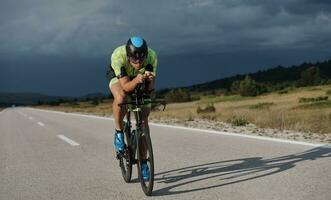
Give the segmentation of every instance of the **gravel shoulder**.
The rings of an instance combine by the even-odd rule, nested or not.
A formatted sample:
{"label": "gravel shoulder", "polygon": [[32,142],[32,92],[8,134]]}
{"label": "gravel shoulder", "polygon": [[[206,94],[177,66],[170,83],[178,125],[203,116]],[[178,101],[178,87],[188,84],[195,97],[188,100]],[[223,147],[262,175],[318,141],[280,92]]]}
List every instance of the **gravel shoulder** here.
{"label": "gravel shoulder", "polygon": [[185,121],[177,119],[172,119],[163,118],[159,119],[150,119],[151,122],[170,125],[181,126],[193,128],[207,129],[212,130],[227,132],[233,133],[237,133],[250,135],[271,137],[272,138],[287,139],[295,141],[299,141],[316,143],[320,143],[331,144],[331,134],[321,134],[300,132],[288,130],[281,130],[266,128],[260,128],[251,123],[247,125],[243,126],[234,126],[228,123],[217,121],[202,119],[196,119]]}

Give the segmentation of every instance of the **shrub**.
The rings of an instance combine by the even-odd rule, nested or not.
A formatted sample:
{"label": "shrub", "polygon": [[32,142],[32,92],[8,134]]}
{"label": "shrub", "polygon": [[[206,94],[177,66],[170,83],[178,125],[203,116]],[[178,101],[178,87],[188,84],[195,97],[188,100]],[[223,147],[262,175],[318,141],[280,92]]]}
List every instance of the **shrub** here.
{"label": "shrub", "polygon": [[272,102],[261,102],[263,103],[259,103],[254,105],[249,106],[250,109],[267,109],[271,108],[269,107],[275,103]]}
{"label": "shrub", "polygon": [[300,105],[294,108],[297,109],[322,109],[331,108],[331,101],[329,100],[327,101],[323,101],[315,102],[307,104]]}
{"label": "shrub", "polygon": [[216,109],[212,103],[207,104],[204,108],[202,108],[199,106],[198,105],[197,112],[198,114],[209,113],[213,113],[217,110]]}
{"label": "shrub", "polygon": [[194,117],[193,117],[192,113],[188,113],[190,114],[187,116],[187,121],[194,121]]}
{"label": "shrub", "polygon": [[234,117],[228,120],[228,123],[229,121],[232,125],[237,126],[245,126],[250,123],[249,122],[244,116],[234,116]]}
{"label": "shrub", "polygon": [[191,96],[188,92],[184,90],[179,88],[180,89],[174,89],[169,92],[165,95],[165,100],[168,102],[184,102],[191,101]]}
{"label": "shrub", "polygon": [[94,98],[91,104],[96,106],[99,105],[99,99],[98,98]]}
{"label": "shrub", "polygon": [[201,117],[202,119],[215,121],[217,118],[214,114],[203,114]]}
{"label": "shrub", "polygon": [[64,99],[60,98],[59,100],[58,98],[58,103],[61,104],[66,102]]}
{"label": "shrub", "polygon": [[315,102],[316,102],[329,100],[328,99],[328,96],[321,96],[314,98],[310,98],[300,97],[299,99],[299,103]]}
{"label": "shrub", "polygon": [[331,89],[330,89],[326,91],[326,95],[331,95]]}
{"label": "shrub", "polygon": [[61,104],[57,101],[52,101],[47,103],[51,106],[59,106]]}
{"label": "shrub", "polygon": [[283,91],[279,91],[278,94],[287,94],[288,92],[288,90],[281,90]]}
{"label": "shrub", "polygon": [[78,106],[80,104],[75,101],[73,101],[68,103],[70,106]]}

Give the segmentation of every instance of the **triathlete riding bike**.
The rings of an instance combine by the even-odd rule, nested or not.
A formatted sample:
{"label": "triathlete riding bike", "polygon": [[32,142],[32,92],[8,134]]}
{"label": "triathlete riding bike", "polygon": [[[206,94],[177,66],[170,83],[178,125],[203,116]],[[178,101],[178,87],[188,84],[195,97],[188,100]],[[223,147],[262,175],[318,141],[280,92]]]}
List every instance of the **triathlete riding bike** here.
{"label": "triathlete riding bike", "polygon": [[[145,87],[148,94],[154,90],[157,64],[157,56],[154,50],[148,47],[146,41],[140,37],[134,36],[129,39],[126,44],[116,48],[112,54],[110,64],[107,73],[107,78],[110,80],[109,87],[114,98],[113,105],[113,114],[115,121],[115,132],[114,145],[117,153],[121,153],[124,149],[123,119],[126,113],[127,109],[119,107],[118,104],[123,103],[127,100],[128,96],[127,94],[133,91],[139,84],[146,83]],[[142,109],[142,114],[144,129],[149,132],[148,118],[151,107],[148,105]],[[149,169],[147,163],[143,163],[141,168],[142,170],[142,175],[144,180],[149,180]],[[146,154],[146,149],[141,152],[142,155]],[[145,147],[145,144],[141,145]]]}

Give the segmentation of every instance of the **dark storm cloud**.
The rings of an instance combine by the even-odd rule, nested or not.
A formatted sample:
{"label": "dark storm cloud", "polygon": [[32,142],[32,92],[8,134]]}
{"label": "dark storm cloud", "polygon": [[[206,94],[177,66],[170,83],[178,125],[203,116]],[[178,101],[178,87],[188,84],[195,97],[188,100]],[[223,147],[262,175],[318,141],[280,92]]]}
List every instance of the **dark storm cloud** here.
{"label": "dark storm cloud", "polygon": [[104,52],[124,41],[132,34],[143,35],[158,49],[164,54],[185,53],[208,51],[222,52],[232,50],[254,48],[267,48],[310,47],[325,44],[330,44],[329,36],[331,32],[331,18],[329,1],[295,0],[264,1],[226,0],[217,0],[157,1],[153,0],[145,1],[142,5],[141,1],[110,1],[106,0],[88,1],[71,0],[67,1],[46,1],[31,0],[27,1],[1,1],[1,34],[0,38],[1,44],[0,48],[1,52],[23,52],[47,54],[99,54]]}
{"label": "dark storm cloud", "polygon": [[[0,4],[0,91],[37,91],[56,94],[82,94],[87,92],[107,90],[107,82],[104,78],[104,72],[112,50],[123,43],[132,35],[141,35],[147,40],[150,46],[159,53],[159,87],[167,87],[169,84],[163,75],[170,75],[178,70],[179,74],[170,85],[173,86],[206,81],[242,72],[247,72],[268,66],[298,63],[309,60],[329,59],[331,42],[331,2],[326,0],[178,0],[170,0],[166,1],[156,0],[135,1],[121,0],[59,0],[55,1],[37,0],[2,0]],[[191,77],[184,81],[181,75],[190,70],[192,71]],[[203,77],[198,70],[202,67],[207,68]]]}

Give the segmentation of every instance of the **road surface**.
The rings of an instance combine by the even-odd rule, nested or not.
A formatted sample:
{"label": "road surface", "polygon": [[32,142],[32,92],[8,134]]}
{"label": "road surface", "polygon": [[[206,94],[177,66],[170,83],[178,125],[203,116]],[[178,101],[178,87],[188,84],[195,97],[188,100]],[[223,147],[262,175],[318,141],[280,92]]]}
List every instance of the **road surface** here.
{"label": "road surface", "polygon": [[0,114],[0,200],[6,200],[59,199],[63,200],[130,199],[220,199],[247,200],[290,199],[297,200],[304,199],[325,200],[331,198],[331,148],[318,145],[296,144],[256,138],[249,138],[198,130],[170,127],[159,125],[151,125],[151,132],[154,150],[155,162],[155,185],[152,197],[146,197],[143,193],[137,178],[136,166],[133,172],[133,183],[128,184],[122,179],[112,144],[114,127],[113,120],[106,118],[44,111],[28,108],[17,107],[4,109]]}

